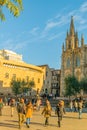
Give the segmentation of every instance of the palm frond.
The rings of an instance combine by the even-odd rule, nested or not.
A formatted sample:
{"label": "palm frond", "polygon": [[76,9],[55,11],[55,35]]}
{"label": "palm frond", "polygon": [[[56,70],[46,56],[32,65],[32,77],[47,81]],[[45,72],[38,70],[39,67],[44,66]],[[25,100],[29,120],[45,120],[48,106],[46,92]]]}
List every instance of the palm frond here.
{"label": "palm frond", "polygon": [[3,6],[6,6],[7,10],[8,8],[11,14],[12,13],[14,17],[18,17],[20,14],[20,13],[23,9],[22,0],[0,0],[0,18],[3,22],[5,20],[5,16],[3,12],[2,11]]}

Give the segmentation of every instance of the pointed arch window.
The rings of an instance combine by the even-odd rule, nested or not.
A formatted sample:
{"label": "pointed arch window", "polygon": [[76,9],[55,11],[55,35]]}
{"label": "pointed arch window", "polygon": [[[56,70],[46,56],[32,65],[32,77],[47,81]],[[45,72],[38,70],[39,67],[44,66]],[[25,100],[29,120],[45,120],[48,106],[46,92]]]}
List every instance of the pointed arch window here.
{"label": "pointed arch window", "polygon": [[70,58],[68,58],[67,61],[66,65],[68,69],[69,67],[70,69]]}
{"label": "pointed arch window", "polygon": [[76,67],[79,67],[80,65],[80,57],[78,55],[76,58]]}

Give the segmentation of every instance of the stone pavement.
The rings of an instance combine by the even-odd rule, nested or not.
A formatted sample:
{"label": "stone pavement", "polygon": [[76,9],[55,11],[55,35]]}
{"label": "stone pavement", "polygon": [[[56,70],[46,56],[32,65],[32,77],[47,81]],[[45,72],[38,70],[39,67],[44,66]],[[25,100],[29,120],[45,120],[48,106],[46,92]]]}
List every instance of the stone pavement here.
{"label": "stone pavement", "polygon": [[[59,128],[57,125],[57,116],[56,118],[55,113],[53,110],[52,115],[50,118],[49,123],[50,123],[49,126],[46,127],[44,124],[44,117],[45,116],[41,115],[41,112],[42,110],[38,112],[36,110],[33,114],[33,116],[31,120],[30,128],[27,128],[25,122],[23,125],[21,129],[22,130],[26,130],[30,129],[31,130],[59,130],[57,129],[64,130],[87,130],[87,113],[83,113],[82,115],[82,119],[78,119],[78,113],[77,113],[71,112],[73,113],[67,112],[64,116],[64,117],[62,121],[62,126]],[[18,119],[16,109],[14,112],[14,116],[12,117],[11,118],[10,113],[11,111],[9,106],[4,106],[3,110],[3,114],[4,115],[0,116],[0,130],[17,130],[19,129],[18,124]]]}

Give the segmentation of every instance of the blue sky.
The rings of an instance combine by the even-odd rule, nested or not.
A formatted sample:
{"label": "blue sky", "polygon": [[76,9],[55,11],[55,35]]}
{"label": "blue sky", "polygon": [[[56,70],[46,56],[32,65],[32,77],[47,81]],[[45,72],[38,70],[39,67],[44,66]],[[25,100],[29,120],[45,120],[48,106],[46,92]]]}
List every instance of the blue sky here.
{"label": "blue sky", "polygon": [[23,11],[18,18],[15,18],[10,14],[8,10],[4,8],[4,10],[3,11],[6,17],[6,21],[4,22],[0,22],[0,49],[7,49],[23,55],[23,60],[29,64],[38,65],[48,64],[50,68],[60,69],[61,65],[61,57],[62,45],[65,41],[66,35],[67,30],[69,30],[71,17],[72,15],[74,18],[74,22],[75,28],[78,32],[79,40],[80,43],[81,39],[81,34],[84,34],[85,44],[87,43],[87,1],[85,0],[36,0],[23,0],[24,9]]}

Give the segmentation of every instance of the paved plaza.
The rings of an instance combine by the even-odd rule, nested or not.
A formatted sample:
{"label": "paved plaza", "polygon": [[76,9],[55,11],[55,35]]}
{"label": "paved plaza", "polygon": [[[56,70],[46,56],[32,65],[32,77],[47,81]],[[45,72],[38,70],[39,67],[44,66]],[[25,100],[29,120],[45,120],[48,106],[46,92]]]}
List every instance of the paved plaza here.
{"label": "paved plaza", "polygon": [[[64,130],[87,130],[87,113],[83,113],[82,115],[82,119],[78,119],[78,113],[71,112],[67,112],[64,116],[63,120],[62,121],[62,126],[59,128],[57,125],[57,116],[56,118],[55,113],[53,110],[52,115],[50,118],[49,123],[50,123],[49,126],[45,126],[44,123],[44,117],[45,116],[41,115],[42,107],[41,109],[38,113],[38,111],[34,111],[33,116],[31,120],[30,128],[27,128],[25,122],[23,125],[21,129],[24,130],[30,129],[31,130],[59,130],[57,129]],[[14,112],[14,116],[12,118],[10,113],[11,111],[10,106],[4,106],[3,110],[3,114],[4,115],[0,116],[0,130],[17,130],[19,129],[18,124],[18,120],[17,113],[16,109]]]}

